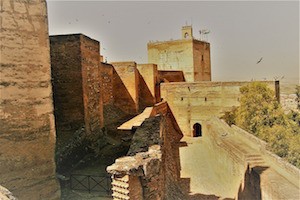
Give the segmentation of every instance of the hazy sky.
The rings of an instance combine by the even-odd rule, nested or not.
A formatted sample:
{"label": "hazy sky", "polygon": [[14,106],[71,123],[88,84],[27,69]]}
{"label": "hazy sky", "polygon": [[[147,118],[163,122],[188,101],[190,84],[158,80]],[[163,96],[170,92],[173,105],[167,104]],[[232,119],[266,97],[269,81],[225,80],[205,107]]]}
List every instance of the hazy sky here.
{"label": "hazy sky", "polygon": [[[299,69],[299,1],[288,2],[284,1],[244,1],[240,2],[234,1],[167,1],[163,2],[153,1],[134,2],[124,1],[113,2],[93,1],[58,1],[48,0],[49,35],[76,33],[82,33],[100,42],[102,55],[107,58],[108,62],[117,61],[135,61],[139,63],[147,63],[147,42],[159,40],[181,39],[181,27],[186,24],[192,24],[195,38],[199,38],[199,29],[206,29],[211,30],[208,39],[211,44],[211,59],[213,80],[261,80],[265,78],[272,80],[274,76],[284,77],[283,81],[299,79],[300,74]],[[263,60],[259,64],[255,64],[262,56]]]}

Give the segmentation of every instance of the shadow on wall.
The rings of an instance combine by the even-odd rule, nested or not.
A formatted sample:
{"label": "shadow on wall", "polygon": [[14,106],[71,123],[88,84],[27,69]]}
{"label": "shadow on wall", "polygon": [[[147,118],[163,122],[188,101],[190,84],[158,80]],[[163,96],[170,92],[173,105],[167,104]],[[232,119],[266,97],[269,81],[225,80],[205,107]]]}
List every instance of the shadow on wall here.
{"label": "shadow on wall", "polygon": [[[191,182],[190,178],[181,178],[180,182],[181,188],[183,191],[185,195],[186,193],[186,199],[189,200],[217,200],[221,197],[211,194],[213,195],[199,194],[200,193],[195,194],[191,194],[190,187],[190,180]],[[227,198],[226,198],[226,199],[230,200]]]}
{"label": "shadow on wall", "polygon": [[153,106],[156,102],[155,103],[155,98],[151,93],[144,79],[138,71],[139,81],[139,111],[143,111],[146,107]]}
{"label": "shadow on wall", "polygon": [[[200,194],[202,193],[191,194],[191,179],[189,178],[181,178],[180,181],[180,187],[182,191],[185,195],[186,196],[186,200],[217,200],[221,198],[221,199],[226,200],[233,200],[235,199],[229,198],[223,198],[219,196],[217,196],[213,194]],[[180,147],[184,147],[188,146],[187,142],[180,141]]]}
{"label": "shadow on wall", "polygon": [[113,69],[113,90],[114,102],[115,106],[119,108],[123,111],[129,114],[137,114],[138,112],[136,103],[135,103],[126,87],[120,77],[117,73],[115,69]]}
{"label": "shadow on wall", "polygon": [[262,199],[261,194],[261,186],[260,181],[261,183],[260,176],[264,170],[265,172],[265,170],[269,168],[267,167],[258,166],[251,168],[249,166],[248,164],[244,177],[244,181],[240,186],[237,199],[241,200],[245,200],[249,199],[254,200],[260,200]]}

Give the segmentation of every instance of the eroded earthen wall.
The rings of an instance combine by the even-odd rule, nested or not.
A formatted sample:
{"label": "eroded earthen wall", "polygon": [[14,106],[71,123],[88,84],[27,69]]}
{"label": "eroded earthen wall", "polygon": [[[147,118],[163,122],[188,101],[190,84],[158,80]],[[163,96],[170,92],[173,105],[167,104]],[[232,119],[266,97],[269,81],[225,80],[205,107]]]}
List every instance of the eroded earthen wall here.
{"label": "eroded earthen wall", "polygon": [[55,177],[55,164],[54,159],[55,137],[55,126],[53,112],[49,42],[46,4],[45,0],[18,1],[10,0],[2,0],[1,3],[1,57],[0,61],[1,65],[1,82],[0,86],[1,98],[0,111],[1,115],[0,156],[0,184],[9,189],[17,198],[26,200],[41,199],[59,199],[60,195],[59,185]]}
{"label": "eroded earthen wall", "polygon": [[[192,136],[193,130],[193,125],[196,123],[200,123],[205,120],[213,116],[219,117],[226,111],[230,110],[234,106],[239,106],[240,91],[240,87],[249,83],[250,82],[199,82],[197,83],[161,83],[161,97],[166,101],[167,101],[184,135],[188,136]],[[274,91],[275,91],[275,81],[266,81],[268,87]]]}

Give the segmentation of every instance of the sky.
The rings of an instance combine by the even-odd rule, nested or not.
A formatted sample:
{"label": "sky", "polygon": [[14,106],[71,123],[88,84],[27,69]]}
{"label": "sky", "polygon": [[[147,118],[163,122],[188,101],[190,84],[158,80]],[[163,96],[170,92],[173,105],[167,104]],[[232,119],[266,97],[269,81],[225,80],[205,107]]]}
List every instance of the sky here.
{"label": "sky", "polygon": [[[185,25],[192,25],[195,39],[200,38],[199,30],[211,30],[206,39],[211,43],[211,57],[212,81],[271,80],[277,78],[284,82],[292,81],[298,83],[300,75],[299,62],[299,1],[187,1],[87,1],[63,1],[47,0],[49,28],[49,34],[53,35],[77,33],[82,33],[100,42],[100,52],[108,62],[121,61],[134,61],[138,63],[147,63],[147,42],[152,41],[163,41],[181,38],[181,27]],[[256,63],[262,56],[262,60],[258,65]]]}

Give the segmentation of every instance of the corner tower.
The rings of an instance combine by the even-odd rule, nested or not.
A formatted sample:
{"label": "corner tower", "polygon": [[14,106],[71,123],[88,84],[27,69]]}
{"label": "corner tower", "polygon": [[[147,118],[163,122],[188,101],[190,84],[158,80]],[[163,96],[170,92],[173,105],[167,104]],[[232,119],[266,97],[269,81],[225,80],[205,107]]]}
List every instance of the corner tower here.
{"label": "corner tower", "polygon": [[211,72],[210,49],[210,43],[203,41],[195,39],[193,36],[192,26],[183,26],[181,33],[183,39],[158,42],[149,42],[147,46],[148,48],[148,63],[152,63],[158,65],[158,70],[165,71],[183,71],[186,81],[188,82],[211,81]]}

